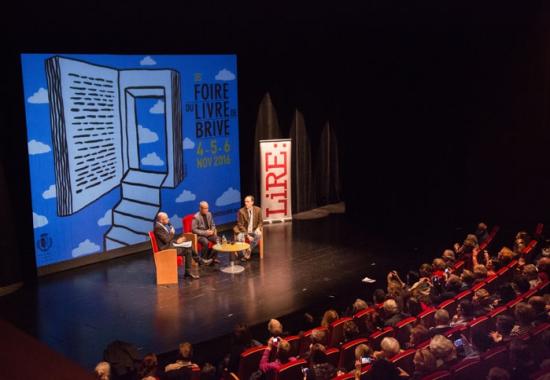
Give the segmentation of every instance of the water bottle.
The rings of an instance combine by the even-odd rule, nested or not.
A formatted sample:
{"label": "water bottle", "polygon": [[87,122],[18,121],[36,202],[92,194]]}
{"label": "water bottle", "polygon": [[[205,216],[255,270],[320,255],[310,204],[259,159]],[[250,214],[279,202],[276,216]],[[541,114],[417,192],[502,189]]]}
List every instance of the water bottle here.
{"label": "water bottle", "polygon": [[227,240],[224,234],[222,237],[222,243],[224,246],[227,242]]}

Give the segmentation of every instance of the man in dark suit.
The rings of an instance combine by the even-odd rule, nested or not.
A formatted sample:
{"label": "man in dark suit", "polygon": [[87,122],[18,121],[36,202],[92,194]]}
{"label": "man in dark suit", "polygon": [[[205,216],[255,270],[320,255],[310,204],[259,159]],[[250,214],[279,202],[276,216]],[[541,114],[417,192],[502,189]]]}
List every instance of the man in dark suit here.
{"label": "man in dark suit", "polygon": [[[175,247],[174,244],[183,244],[187,239],[183,236],[176,238],[175,235],[175,229],[170,223],[168,216],[165,212],[158,212],[154,227],[154,234],[157,240],[157,243],[160,250],[171,248],[176,248],[179,256],[185,256],[185,277],[190,277],[197,280],[200,276],[190,273],[191,261],[193,259],[200,263],[202,263],[198,256],[191,247]],[[210,262],[205,262],[203,263],[207,264]]]}
{"label": "man in dark suit", "polygon": [[251,250],[253,250],[259,243],[262,236],[263,224],[262,211],[260,207],[254,206],[254,197],[251,195],[247,195],[244,199],[245,206],[238,211],[237,218],[237,224],[233,227],[234,232],[237,236],[237,240],[244,241],[247,236],[250,243],[251,249],[244,252],[244,257],[246,260],[250,259]]}
{"label": "man in dark suit", "polygon": [[192,221],[192,232],[198,236],[198,243],[200,243],[202,247],[201,258],[209,260],[213,260],[213,262],[219,262],[216,257],[218,252],[208,248],[208,242],[217,243],[218,239],[215,223],[211,212],[209,212],[209,204],[205,201],[201,201],[199,205],[199,212],[196,213]]}

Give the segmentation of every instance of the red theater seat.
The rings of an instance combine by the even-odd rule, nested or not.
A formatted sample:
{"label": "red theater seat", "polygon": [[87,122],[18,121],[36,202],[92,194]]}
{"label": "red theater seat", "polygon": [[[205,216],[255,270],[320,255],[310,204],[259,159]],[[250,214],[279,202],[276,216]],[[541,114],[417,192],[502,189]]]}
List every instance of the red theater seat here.
{"label": "red theater seat", "polygon": [[340,349],[333,347],[332,348],[328,348],[326,351],[326,355],[329,363],[331,363],[337,369],[340,355]]}
{"label": "red theater seat", "polygon": [[410,317],[402,320],[395,324],[394,329],[395,331],[394,336],[399,342],[402,348],[409,340],[411,328],[416,324],[417,320],[415,317]]}
{"label": "red theater seat", "polygon": [[421,380],[450,380],[451,378],[451,373],[448,371],[439,371],[432,373],[421,378]]}
{"label": "red theater seat", "polygon": [[480,374],[481,367],[480,365],[481,361],[478,357],[477,359],[466,359],[456,365],[451,369],[452,377],[455,380],[462,380],[483,379],[485,376]]}
{"label": "red theater seat", "polygon": [[336,320],[330,324],[328,331],[329,331],[328,344],[329,347],[335,347],[339,345],[343,341],[344,335],[344,324],[349,321],[354,320],[350,317],[344,317]]}
{"label": "red theater seat", "polygon": [[263,352],[268,348],[265,346],[251,348],[241,353],[239,365],[239,373],[238,375],[239,379],[249,379],[252,373],[258,370],[260,361],[263,354]]}
{"label": "red theater seat", "polygon": [[[153,253],[159,252],[158,244],[156,238],[153,231],[150,231],[148,232],[152,248]],[[178,266],[182,266],[183,264],[183,257],[181,256],[177,256],[177,264]]]}
{"label": "red theater seat", "polygon": [[280,367],[277,371],[275,376],[275,380],[289,380],[302,379],[303,377],[302,368],[307,366],[307,362],[303,359],[299,359],[294,361],[286,363]]}
{"label": "red theater seat", "polygon": [[414,366],[413,359],[417,349],[409,349],[400,353],[393,357],[390,361],[394,363],[398,367],[402,368],[406,372],[411,375],[414,371]]}
{"label": "red theater seat", "polygon": [[380,331],[375,332],[369,336],[369,340],[372,348],[376,350],[380,350],[380,344],[383,339],[384,338],[393,336],[394,331],[392,327],[386,327],[386,328]]}
{"label": "red theater seat", "polygon": [[361,344],[367,344],[369,339],[364,338],[360,338],[343,344],[340,350],[340,355],[338,365],[339,368],[343,368],[347,371],[350,371],[354,369],[355,361],[355,348]]}
{"label": "red theater seat", "polygon": [[367,331],[367,327],[366,323],[368,318],[369,318],[370,314],[374,313],[377,311],[373,308],[367,308],[356,313],[353,317],[353,319],[357,326],[358,326],[361,333],[365,333]]}
{"label": "red theater seat", "polygon": [[437,310],[436,308],[431,308],[426,310],[425,310],[419,314],[418,313],[418,318],[421,323],[427,328],[433,327],[435,326],[435,322],[434,317]]}

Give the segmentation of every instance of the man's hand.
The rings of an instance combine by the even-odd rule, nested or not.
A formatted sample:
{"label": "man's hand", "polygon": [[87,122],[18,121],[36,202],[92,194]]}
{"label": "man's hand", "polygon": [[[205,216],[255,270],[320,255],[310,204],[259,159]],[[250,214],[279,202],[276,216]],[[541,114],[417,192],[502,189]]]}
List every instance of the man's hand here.
{"label": "man's hand", "polygon": [[172,226],[170,230],[170,233],[173,234],[175,233],[175,230],[173,226]]}
{"label": "man's hand", "polygon": [[183,236],[179,237],[176,241],[176,243],[180,244],[181,243],[187,240],[185,236]]}
{"label": "man's hand", "polygon": [[212,230],[207,230],[206,233],[207,236],[212,236],[214,233],[214,231]]}

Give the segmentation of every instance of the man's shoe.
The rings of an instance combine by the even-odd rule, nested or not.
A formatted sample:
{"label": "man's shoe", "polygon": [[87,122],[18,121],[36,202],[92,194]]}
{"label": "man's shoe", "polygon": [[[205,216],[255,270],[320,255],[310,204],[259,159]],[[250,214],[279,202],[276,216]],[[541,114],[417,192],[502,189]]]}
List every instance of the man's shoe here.
{"label": "man's shoe", "polygon": [[376,280],[368,277],[364,277],[362,280],[362,282],[367,283],[372,283],[376,282]]}
{"label": "man's shoe", "polygon": [[216,263],[218,264],[221,263],[220,260],[216,259],[212,259],[214,260],[211,262]]}
{"label": "man's shoe", "polygon": [[210,265],[213,261],[213,259],[203,259],[201,263],[205,265]]}
{"label": "man's shoe", "polygon": [[189,278],[189,277],[193,279],[199,279],[200,277],[201,276],[191,273],[187,272],[186,274],[185,272],[184,278]]}
{"label": "man's shoe", "polygon": [[251,251],[252,250],[248,249],[244,251],[244,258],[247,260],[249,260],[251,256]]}

